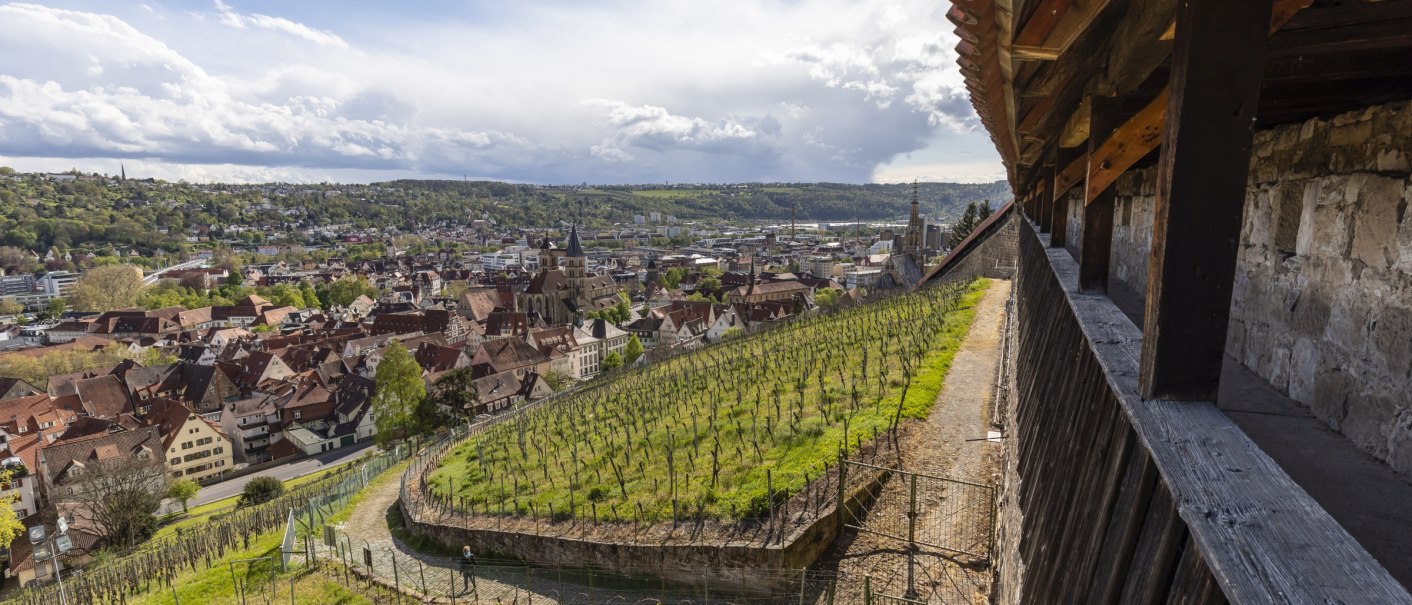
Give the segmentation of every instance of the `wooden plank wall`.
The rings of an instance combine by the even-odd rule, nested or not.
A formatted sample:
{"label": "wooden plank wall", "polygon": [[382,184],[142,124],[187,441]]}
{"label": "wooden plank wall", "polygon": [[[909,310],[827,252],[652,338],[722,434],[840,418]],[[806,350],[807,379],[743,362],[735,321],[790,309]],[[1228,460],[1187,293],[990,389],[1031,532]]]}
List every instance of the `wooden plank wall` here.
{"label": "wooden plank wall", "polygon": [[1190,547],[1186,529],[1148,453],[1140,444],[1076,318],[1070,313],[1066,295],[1051,269],[1042,244],[1027,221],[1021,227],[1018,309],[1016,444],[1020,482],[1017,496],[1024,515],[1020,553],[1027,571],[1023,588],[1026,601],[1088,603],[1146,602],[1225,603],[1221,592],[1206,589],[1215,584],[1198,551]]}
{"label": "wooden plank wall", "polygon": [[1141,333],[1106,297],[1077,290],[1078,266],[1064,249],[1048,249],[1048,240],[1031,221],[1021,220],[1017,289],[1016,395],[1013,427],[1009,429],[1017,477],[1007,477],[1020,510],[1018,555],[1025,571],[1021,587],[1000,587],[1025,602],[1141,603],[1265,603],[1275,601],[1294,603],[1409,603],[1412,596],[1212,403],[1141,399],[1136,392]]}

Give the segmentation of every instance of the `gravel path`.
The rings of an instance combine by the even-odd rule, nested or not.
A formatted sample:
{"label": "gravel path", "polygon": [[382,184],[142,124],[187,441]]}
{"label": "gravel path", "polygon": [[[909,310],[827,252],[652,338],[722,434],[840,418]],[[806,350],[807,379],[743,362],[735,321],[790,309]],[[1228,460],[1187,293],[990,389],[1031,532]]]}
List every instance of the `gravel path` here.
{"label": "gravel path", "polygon": [[[1012,282],[994,279],[979,304],[970,331],[954,359],[936,403],[927,420],[909,426],[901,438],[902,470],[992,485],[999,484],[1000,445],[982,440],[987,434],[1000,354],[1001,334]],[[974,506],[976,490],[922,478],[917,485],[918,510],[917,539],[983,554],[990,537],[987,513]],[[825,557],[821,565],[853,579],[871,575],[873,592],[902,597],[907,591],[907,547],[905,541],[848,528]],[[952,551],[921,546],[913,569],[917,600],[933,604],[983,603],[990,591],[991,572],[984,560]],[[862,526],[870,530],[905,536],[910,487],[902,480],[890,480],[868,512]],[[857,581],[841,583],[839,602],[862,603],[862,586]]]}

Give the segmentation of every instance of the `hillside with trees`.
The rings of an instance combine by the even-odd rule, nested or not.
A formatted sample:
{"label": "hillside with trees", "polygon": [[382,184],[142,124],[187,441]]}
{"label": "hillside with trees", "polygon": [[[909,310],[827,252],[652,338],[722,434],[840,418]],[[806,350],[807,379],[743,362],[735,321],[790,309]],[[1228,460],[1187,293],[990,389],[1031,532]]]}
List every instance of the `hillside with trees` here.
{"label": "hillside with trees", "polygon": [[[480,219],[511,227],[545,226],[577,216],[592,227],[634,223],[634,216],[655,213],[683,220],[708,219],[785,221],[793,215],[802,221],[873,220],[906,217],[912,193],[912,184],[755,183],[722,185],[550,186],[480,181],[437,181],[405,180],[368,184],[196,184],[83,175],[12,174],[0,173],[0,246],[9,247],[0,259],[9,269],[38,270],[41,260],[21,258],[23,252],[81,251],[96,265],[130,262],[147,267],[161,266],[169,257],[216,241],[234,246],[262,244],[272,239],[297,239],[300,229],[344,225],[350,230],[391,227],[404,232],[439,224],[465,225]],[[984,184],[922,183],[919,188],[923,214],[951,222],[972,202],[1008,196],[1004,182]],[[78,268],[61,258],[43,263],[48,270]]]}

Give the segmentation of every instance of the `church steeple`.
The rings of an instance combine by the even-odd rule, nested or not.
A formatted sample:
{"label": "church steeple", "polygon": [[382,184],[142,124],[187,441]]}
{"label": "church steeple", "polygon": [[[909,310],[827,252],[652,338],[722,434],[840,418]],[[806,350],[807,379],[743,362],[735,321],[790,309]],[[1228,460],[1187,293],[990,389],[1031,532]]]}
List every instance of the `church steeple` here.
{"label": "church steeple", "polygon": [[569,257],[582,257],[583,253],[579,236],[577,232],[576,223],[574,223],[571,230],[568,246],[567,255]]}
{"label": "church steeple", "polygon": [[911,255],[919,261],[923,253],[925,228],[919,212],[919,195],[918,182],[914,180],[911,204],[911,211],[908,226],[903,239],[903,248],[900,253]]}
{"label": "church steeple", "polygon": [[748,296],[752,295],[757,277],[755,263],[752,255],[750,263],[747,290],[746,295]]}

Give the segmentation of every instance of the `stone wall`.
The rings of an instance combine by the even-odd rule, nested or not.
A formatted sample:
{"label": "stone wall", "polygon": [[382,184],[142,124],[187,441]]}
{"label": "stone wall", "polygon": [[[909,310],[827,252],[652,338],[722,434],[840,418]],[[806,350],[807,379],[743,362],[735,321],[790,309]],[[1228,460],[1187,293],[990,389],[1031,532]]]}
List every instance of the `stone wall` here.
{"label": "stone wall", "polygon": [[1412,194],[1412,103],[1400,102],[1258,133],[1254,141],[1251,182],[1247,197],[1234,292],[1228,352],[1364,449],[1404,473],[1412,474],[1412,220],[1407,211]]}
{"label": "stone wall", "polygon": [[1070,190],[1067,208],[1065,247],[1073,258],[1077,259],[1083,235],[1084,195],[1084,188],[1082,184]]}
{"label": "stone wall", "polygon": [[[694,586],[707,585],[713,590],[770,593],[791,590],[798,585],[793,572],[810,567],[833,543],[843,528],[843,518],[861,516],[881,491],[890,474],[850,466],[844,517],[840,515],[836,496],[813,520],[787,533],[779,544],[761,544],[749,539],[723,543],[720,539],[697,538],[683,544],[665,539],[634,541],[635,531],[624,528],[621,541],[583,539],[570,535],[546,535],[471,526],[464,517],[423,505],[413,489],[398,502],[404,526],[414,534],[454,551],[467,544],[477,552],[553,566],[596,568],[628,575],[651,573],[669,582]],[[690,532],[689,524],[682,524],[681,532]]]}
{"label": "stone wall", "polygon": [[[1233,296],[1227,352],[1365,450],[1404,473],[1412,474],[1412,218],[1407,209],[1412,196],[1412,102],[1398,102],[1256,133]],[[1152,229],[1155,167],[1126,173],[1117,182],[1119,197],[1114,222],[1112,281],[1142,294],[1145,290]]]}
{"label": "stone wall", "polygon": [[995,279],[1011,279],[1014,275],[1018,250],[1019,222],[1016,218],[1016,212],[1013,206],[995,230],[955,264],[946,269],[945,279],[979,277]]}
{"label": "stone wall", "polygon": [[1141,295],[1145,293],[1148,276],[1148,265],[1153,227],[1153,211],[1155,200],[1155,185],[1156,167],[1131,170],[1120,176],[1114,185],[1117,195],[1114,203],[1113,232],[1110,262],[1110,287],[1128,288]]}

